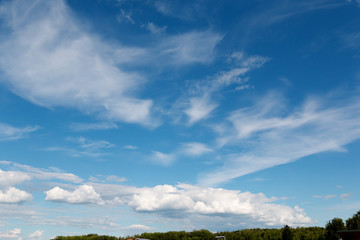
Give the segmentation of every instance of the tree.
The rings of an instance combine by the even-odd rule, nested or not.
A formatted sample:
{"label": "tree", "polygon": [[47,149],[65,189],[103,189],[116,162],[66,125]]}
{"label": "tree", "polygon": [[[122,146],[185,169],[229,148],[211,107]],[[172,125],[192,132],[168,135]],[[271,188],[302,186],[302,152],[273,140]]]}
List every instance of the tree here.
{"label": "tree", "polygon": [[360,210],[355,214],[354,213],[353,217],[346,220],[346,229],[349,230],[356,230],[360,229]]}
{"label": "tree", "polygon": [[339,238],[337,231],[346,229],[343,221],[341,218],[333,218],[332,220],[327,223],[325,228],[326,230],[326,239],[329,240],[338,240]]}
{"label": "tree", "polygon": [[282,240],[293,240],[293,235],[291,229],[288,225],[287,225],[286,224],[282,230]]}

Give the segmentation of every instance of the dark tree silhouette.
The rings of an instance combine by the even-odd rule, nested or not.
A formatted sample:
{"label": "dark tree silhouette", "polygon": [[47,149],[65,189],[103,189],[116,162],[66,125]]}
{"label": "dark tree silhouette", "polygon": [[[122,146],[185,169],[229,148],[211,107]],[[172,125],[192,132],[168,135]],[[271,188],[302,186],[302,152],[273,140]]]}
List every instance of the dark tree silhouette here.
{"label": "dark tree silhouette", "polygon": [[293,240],[293,234],[290,227],[287,225],[285,225],[282,230],[282,240]]}

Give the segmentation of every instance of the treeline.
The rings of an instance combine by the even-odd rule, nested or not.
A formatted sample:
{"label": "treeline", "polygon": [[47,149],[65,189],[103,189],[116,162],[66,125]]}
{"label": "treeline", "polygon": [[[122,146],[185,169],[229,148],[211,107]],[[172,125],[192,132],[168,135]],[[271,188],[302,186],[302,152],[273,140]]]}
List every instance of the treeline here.
{"label": "treeline", "polygon": [[137,238],[145,238],[153,240],[214,240],[216,236],[225,236],[227,240],[282,240],[287,237],[282,233],[288,230],[289,228],[290,234],[286,235],[291,237],[288,239],[299,240],[325,240],[325,229],[321,227],[292,228],[286,226],[281,229],[247,229],[229,232],[222,232],[212,233],[207,230],[200,230],[189,232],[177,232],[155,233],[145,233],[134,236]]}
{"label": "treeline", "polygon": [[286,225],[280,229],[265,229],[261,228],[240,230],[229,232],[222,232],[212,233],[207,230],[196,230],[191,232],[179,231],[173,231],[162,233],[158,232],[152,233],[144,233],[127,238],[107,236],[100,236],[96,234],[91,234],[80,236],[58,236],[53,240],[120,240],[140,238],[154,240],[214,240],[216,236],[225,236],[227,240],[338,240],[337,232],[340,230],[360,230],[360,209],[358,212],[344,222],[341,218],[335,218],[328,222],[325,227],[304,227],[292,228]]}

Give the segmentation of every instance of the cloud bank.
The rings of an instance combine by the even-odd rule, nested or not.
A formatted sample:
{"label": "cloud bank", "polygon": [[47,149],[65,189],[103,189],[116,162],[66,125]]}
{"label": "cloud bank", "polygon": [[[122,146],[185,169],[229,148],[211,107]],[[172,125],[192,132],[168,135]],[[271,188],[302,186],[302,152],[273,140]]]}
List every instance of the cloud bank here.
{"label": "cloud bank", "polygon": [[[101,205],[108,204],[125,204],[140,213],[154,214],[167,218],[188,218],[192,216],[202,216],[226,218],[230,217],[245,220],[266,226],[280,226],[287,224],[297,226],[302,226],[310,224],[313,222],[305,213],[302,209],[296,206],[294,208],[280,204],[275,203],[278,199],[273,197],[269,198],[261,193],[242,192],[237,190],[230,190],[219,188],[207,188],[186,184],[180,184],[176,186],[168,185],[159,185],[152,188],[136,188],[123,185],[117,185],[95,184],[89,183],[89,185],[84,185],[77,187],[72,192],[56,187],[46,192],[46,200],[74,204],[80,204],[89,203]],[[113,191],[106,191],[110,186]],[[105,201],[102,199],[111,199]]]}

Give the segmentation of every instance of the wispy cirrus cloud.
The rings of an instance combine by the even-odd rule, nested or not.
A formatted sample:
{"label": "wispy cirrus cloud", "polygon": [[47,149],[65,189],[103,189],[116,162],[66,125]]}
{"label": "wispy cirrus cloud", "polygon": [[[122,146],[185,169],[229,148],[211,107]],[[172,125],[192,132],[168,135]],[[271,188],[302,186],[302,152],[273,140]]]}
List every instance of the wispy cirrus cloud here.
{"label": "wispy cirrus cloud", "polygon": [[[14,173],[15,172],[19,174],[20,175],[16,175],[16,179],[17,179],[14,184],[20,184],[19,179],[23,179],[23,181],[27,181],[31,179],[36,179],[47,180],[54,179],[71,182],[76,183],[81,183],[83,180],[79,177],[71,173],[61,172],[55,172],[47,169],[37,168],[28,165],[20,164],[14,162],[8,161],[0,161],[0,164],[6,166],[10,166],[11,168],[20,169],[17,171],[12,171],[9,173],[4,173],[7,175],[6,179],[8,181],[12,179],[11,177]],[[5,177],[3,180],[5,181]]]}
{"label": "wispy cirrus cloud", "polygon": [[114,129],[118,128],[116,124],[107,122],[101,122],[97,123],[71,123],[69,127],[71,130],[76,131],[80,131],[97,130],[101,130]]}
{"label": "wispy cirrus cloud", "polygon": [[176,155],[170,153],[170,154],[157,151],[153,151],[151,156],[150,157],[150,161],[156,164],[159,164],[165,166],[171,165],[176,159]]}
{"label": "wispy cirrus cloud", "polygon": [[21,128],[12,126],[8,124],[2,123],[0,123],[0,141],[7,141],[16,140],[28,137],[30,132],[31,133],[37,131],[39,128],[39,126],[31,126],[23,127]]}
{"label": "wispy cirrus cloud", "polygon": [[212,62],[215,56],[215,49],[218,43],[222,40],[223,36],[215,32],[209,30],[207,31],[195,31],[183,33],[175,35],[168,36],[162,40],[158,50],[160,52],[160,56],[171,61],[171,64],[175,64],[179,65],[188,64],[200,63],[204,64]]}
{"label": "wispy cirrus cloud", "polygon": [[108,154],[110,153],[105,150],[116,147],[115,146],[115,145],[107,141],[103,140],[93,140],[82,137],[75,138],[69,137],[66,140],[77,145],[74,147],[75,146],[68,147],[58,146],[48,147],[44,149],[47,151],[60,151],[65,152],[73,156],[78,157],[83,156],[98,157],[103,156]]}
{"label": "wispy cirrus cloud", "polygon": [[189,143],[184,143],[183,146],[180,151],[183,154],[193,156],[199,156],[208,153],[212,152],[213,150],[206,145],[202,143],[196,142],[191,142]]}
{"label": "wispy cirrus cloud", "polygon": [[284,104],[284,98],[277,94],[272,93],[259,99],[254,105],[232,112],[227,119],[228,129],[218,137],[219,147],[240,147],[241,151],[227,156],[223,166],[218,169],[199,175],[199,183],[206,185],[216,185],[244,175],[275,166],[291,162],[310,155],[330,151],[344,151],[344,146],[353,141],[360,138],[360,112],[359,100],[356,96],[341,100],[334,101],[313,97],[308,98],[303,104],[294,110],[287,110]]}
{"label": "wispy cirrus cloud", "polygon": [[142,25],[142,26],[153,34],[160,34],[165,32],[167,28],[167,26],[163,26],[163,27],[158,26],[154,23],[153,22],[149,22],[146,24]]}
{"label": "wispy cirrus cloud", "polygon": [[[121,69],[116,63],[121,62],[127,62],[128,56],[116,54],[121,50],[126,51],[127,47],[117,46],[99,40],[97,36],[84,30],[81,24],[76,19],[62,0],[48,2],[44,1],[31,2],[25,1],[15,1],[3,3],[1,7],[1,17],[7,25],[7,34],[0,43],[0,53],[2,57],[0,61],[0,67],[7,77],[2,80],[8,83],[14,93],[36,104],[50,108],[61,106],[76,108],[88,114],[95,114],[109,120],[152,125],[151,118],[151,109],[153,102],[149,99],[140,99],[134,94],[146,80],[144,76]],[[34,31],[40,34],[33,35]]]}
{"label": "wispy cirrus cloud", "polygon": [[192,125],[199,121],[210,117],[213,110],[217,108],[219,105],[213,97],[214,93],[218,93],[224,88],[235,85],[234,89],[239,91],[251,88],[251,84],[248,84],[249,78],[247,74],[251,71],[264,65],[270,58],[257,55],[248,55],[243,52],[234,52],[227,57],[227,61],[230,66],[228,70],[218,72],[218,73],[208,79],[198,81],[189,88],[189,96],[186,105],[185,103],[186,108],[182,111],[188,116],[188,124]]}

